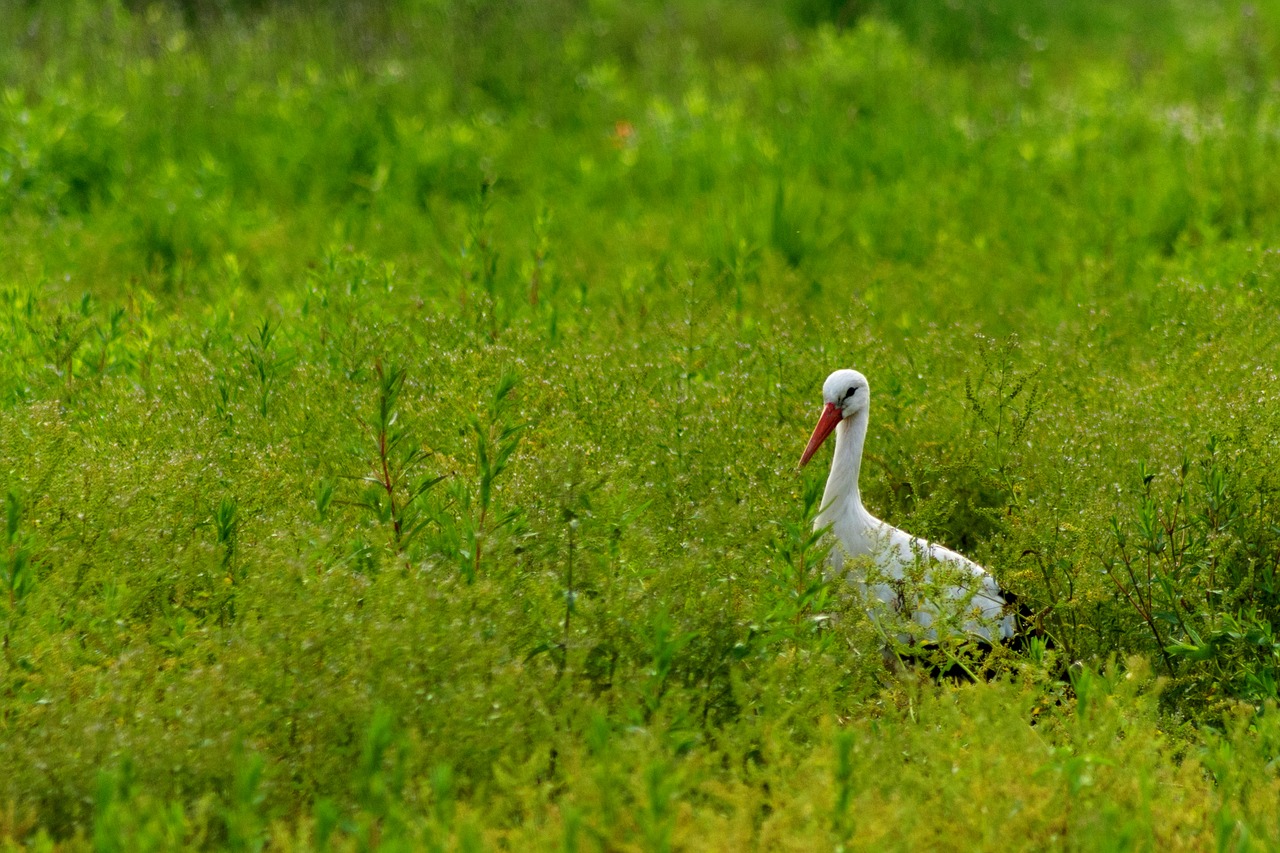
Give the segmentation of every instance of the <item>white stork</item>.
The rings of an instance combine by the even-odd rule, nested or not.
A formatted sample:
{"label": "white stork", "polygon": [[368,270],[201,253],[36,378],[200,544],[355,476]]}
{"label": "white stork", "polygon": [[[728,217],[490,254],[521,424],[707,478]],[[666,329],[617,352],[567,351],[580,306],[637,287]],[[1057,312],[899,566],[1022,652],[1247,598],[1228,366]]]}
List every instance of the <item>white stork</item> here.
{"label": "white stork", "polygon": [[[937,640],[940,620],[959,627],[965,634],[986,643],[1014,638],[1014,617],[1006,611],[1006,599],[992,576],[985,569],[952,550],[911,535],[874,517],[862,504],[859,487],[859,475],[869,416],[869,385],[863,373],[844,368],[829,375],[823,386],[824,409],[799,463],[802,468],[834,430],[836,437],[834,454],[821,508],[814,522],[815,529],[830,528],[838,543],[831,556],[833,570],[840,573],[845,557],[869,557],[881,576],[868,582],[855,578],[863,590],[897,612],[908,613],[923,630],[918,636],[900,635],[902,642]],[[908,588],[907,575],[924,578],[924,587],[934,590],[928,599]]]}

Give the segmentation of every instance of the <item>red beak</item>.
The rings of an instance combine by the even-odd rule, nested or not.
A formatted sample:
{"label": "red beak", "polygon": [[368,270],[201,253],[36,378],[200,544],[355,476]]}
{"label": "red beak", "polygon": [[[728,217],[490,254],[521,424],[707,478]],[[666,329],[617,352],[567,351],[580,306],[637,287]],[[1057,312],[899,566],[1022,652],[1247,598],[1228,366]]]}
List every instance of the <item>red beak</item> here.
{"label": "red beak", "polygon": [[804,467],[816,451],[823,443],[843,418],[843,412],[833,403],[827,403],[824,408],[816,426],[800,460],[799,466]]}

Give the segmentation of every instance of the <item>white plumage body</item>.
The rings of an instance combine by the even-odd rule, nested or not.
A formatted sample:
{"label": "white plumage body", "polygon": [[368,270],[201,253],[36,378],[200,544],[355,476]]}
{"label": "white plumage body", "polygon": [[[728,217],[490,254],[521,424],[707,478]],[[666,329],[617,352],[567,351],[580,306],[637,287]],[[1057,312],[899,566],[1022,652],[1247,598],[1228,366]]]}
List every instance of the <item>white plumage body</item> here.
{"label": "white plumage body", "polygon": [[876,601],[898,613],[906,614],[920,628],[900,637],[901,641],[937,640],[939,623],[986,641],[1011,638],[1014,633],[1014,618],[1005,612],[1006,601],[993,577],[985,569],[950,549],[913,536],[873,516],[862,504],[858,483],[869,414],[869,387],[863,375],[850,369],[834,372],[824,385],[824,413],[801,462],[806,462],[835,424],[835,449],[821,509],[814,523],[816,530],[829,527],[835,538],[831,561],[833,572],[846,572],[846,557],[857,558],[847,568],[850,580]]}

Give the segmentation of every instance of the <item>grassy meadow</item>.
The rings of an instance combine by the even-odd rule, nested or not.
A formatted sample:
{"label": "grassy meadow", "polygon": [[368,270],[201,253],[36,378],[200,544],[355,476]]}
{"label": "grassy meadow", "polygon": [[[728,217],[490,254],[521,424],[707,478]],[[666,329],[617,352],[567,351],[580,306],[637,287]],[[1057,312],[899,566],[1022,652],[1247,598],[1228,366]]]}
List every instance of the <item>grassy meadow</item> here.
{"label": "grassy meadow", "polygon": [[[571,0],[153,4],[62,0],[0,5],[0,583],[0,846],[44,850],[1276,850],[1280,836],[1280,2],[1003,0],[924,2]],[[828,372],[860,368],[873,389],[863,495],[872,512],[976,558],[1028,606],[1049,642],[995,657],[996,679],[959,686],[886,670],[878,631],[847,586],[823,577],[824,544],[810,533],[831,452],[797,471]]]}

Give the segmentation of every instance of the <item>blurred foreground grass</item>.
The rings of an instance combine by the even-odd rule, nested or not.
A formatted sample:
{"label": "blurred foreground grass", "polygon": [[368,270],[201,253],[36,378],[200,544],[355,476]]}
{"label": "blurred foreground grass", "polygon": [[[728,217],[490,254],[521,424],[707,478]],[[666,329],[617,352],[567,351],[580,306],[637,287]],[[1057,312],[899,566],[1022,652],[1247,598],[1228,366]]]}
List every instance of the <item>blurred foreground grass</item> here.
{"label": "blurred foreground grass", "polygon": [[[458,2],[267,8],[214,2],[182,8],[70,2],[0,9],[0,354],[1,625],[0,841],[43,849],[903,849],[1273,849],[1279,842],[1280,408],[1275,377],[1280,321],[1280,10],[1274,3],[821,3]],[[1055,648],[1008,664],[1000,681],[957,689],[889,676],[859,603],[824,582],[805,532],[824,466],[794,471],[828,370],[864,369],[874,393],[864,495],[881,516],[971,554],[1035,609]],[[1053,676],[1078,660],[1072,691]]]}

